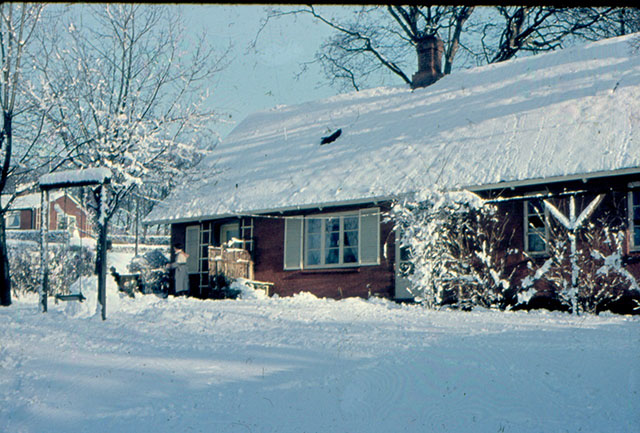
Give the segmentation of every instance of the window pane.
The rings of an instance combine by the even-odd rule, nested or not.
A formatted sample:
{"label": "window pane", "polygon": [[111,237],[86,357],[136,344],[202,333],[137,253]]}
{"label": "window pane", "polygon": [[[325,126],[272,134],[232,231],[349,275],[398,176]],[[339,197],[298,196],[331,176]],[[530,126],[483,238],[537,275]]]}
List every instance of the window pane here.
{"label": "window pane", "polygon": [[530,234],[528,237],[528,247],[529,251],[536,252],[541,252],[545,250],[545,246],[544,241],[542,236],[534,233],[535,234]]}
{"label": "window pane", "polygon": [[531,200],[529,201],[528,202],[528,213],[531,214],[542,213],[541,210],[542,209],[541,204],[538,200]]}
{"label": "window pane", "polygon": [[358,230],[358,217],[356,216],[351,216],[349,217],[344,217],[343,222],[344,220],[344,230],[347,231]]}
{"label": "window pane", "polygon": [[355,248],[344,248],[344,263],[355,263],[358,261],[357,252],[358,252],[357,247]]}
{"label": "window pane", "polygon": [[345,231],[344,234],[344,246],[347,247],[357,247],[358,245],[358,231]]}
{"label": "window pane", "polygon": [[7,227],[10,228],[19,228],[20,226],[20,216],[19,212],[10,212],[7,221]]}
{"label": "window pane", "polygon": [[308,233],[320,233],[321,229],[321,220],[319,219],[308,219],[307,222],[307,229]]}
{"label": "window pane", "polygon": [[638,207],[634,207],[633,212],[633,217],[634,223],[636,223],[640,222],[640,206],[636,206]]}
{"label": "window pane", "polygon": [[635,247],[639,247],[640,245],[640,226],[638,227],[634,227],[634,239],[633,243]]}
{"label": "window pane", "polygon": [[339,263],[339,249],[337,248],[334,248],[326,250],[325,259],[325,264],[335,264]]}
{"label": "window pane", "polygon": [[340,229],[340,219],[338,218],[331,218],[326,221],[326,232],[338,232]]}
{"label": "window pane", "polygon": [[325,238],[325,248],[334,248],[339,247],[339,232],[332,232],[330,233],[326,233]]}
{"label": "window pane", "polygon": [[307,260],[307,264],[310,265],[316,265],[320,264],[320,250],[309,250],[308,253]]}
{"label": "window pane", "polygon": [[307,237],[307,245],[309,249],[318,249],[318,251],[321,247],[321,237],[320,233],[310,233]]}
{"label": "window pane", "polygon": [[632,195],[633,205],[637,206],[640,205],[640,190],[634,190],[633,192],[632,190]]}
{"label": "window pane", "polygon": [[544,227],[544,224],[543,219],[538,216],[530,216],[528,222],[529,222],[529,226],[532,227],[537,228]]}

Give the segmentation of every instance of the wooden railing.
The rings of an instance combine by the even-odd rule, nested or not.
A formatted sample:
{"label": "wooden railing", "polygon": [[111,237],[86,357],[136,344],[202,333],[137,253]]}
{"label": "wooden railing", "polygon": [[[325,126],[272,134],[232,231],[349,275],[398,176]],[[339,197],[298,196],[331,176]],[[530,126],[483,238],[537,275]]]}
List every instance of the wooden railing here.
{"label": "wooden railing", "polygon": [[246,249],[238,248],[233,248],[222,246],[219,247],[209,246],[208,256],[209,264],[209,275],[212,277],[223,275],[229,279],[242,278],[253,280],[254,272],[254,264],[250,253]]}

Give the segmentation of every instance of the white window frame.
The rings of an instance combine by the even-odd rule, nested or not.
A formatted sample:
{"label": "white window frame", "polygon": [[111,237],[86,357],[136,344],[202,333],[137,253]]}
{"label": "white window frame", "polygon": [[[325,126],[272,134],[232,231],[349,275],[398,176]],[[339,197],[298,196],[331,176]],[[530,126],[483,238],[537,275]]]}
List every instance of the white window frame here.
{"label": "white window frame", "polygon": [[[9,211],[5,220],[7,225],[6,226],[7,229],[20,229],[21,227],[21,212],[22,211],[19,210],[15,211]],[[17,218],[18,224],[16,225],[9,225],[9,223],[15,215]]]}
{"label": "white window frame", "polygon": [[[533,198],[524,200],[523,205],[523,227],[524,247],[524,251],[528,254],[536,256],[540,256],[547,255],[549,252],[548,248],[549,232],[548,222],[549,220],[549,213],[541,198]],[[529,219],[530,215],[535,215],[529,213],[529,203],[532,201],[539,201],[542,205],[542,214],[538,216],[542,217],[544,228],[544,250],[539,250],[531,251],[529,247],[529,240],[530,230]]]}
{"label": "white window frame", "polygon": [[[310,215],[305,216],[303,231],[303,268],[310,269],[344,268],[351,267],[358,267],[363,265],[361,259],[361,215],[358,211],[354,212],[346,212]],[[339,245],[339,262],[334,264],[328,264],[324,263],[326,250],[325,239],[325,230],[327,220],[336,218],[340,218]],[[357,233],[358,231],[357,261],[348,263],[344,263],[344,217],[356,217],[358,222]],[[320,253],[321,263],[314,265],[308,264],[308,221],[314,219],[318,219],[322,221],[320,232],[320,240],[321,244]]]}
{"label": "white window frame", "polygon": [[640,230],[640,226],[634,224],[634,211],[636,208],[640,208],[640,202],[635,203],[633,199],[634,193],[635,192],[640,194],[640,182],[636,182],[629,184],[630,189],[628,192],[628,209],[629,231],[629,251],[640,251],[640,245],[635,245],[635,231]]}
{"label": "white window frame", "polygon": [[[380,208],[374,208],[363,208],[344,212],[322,213],[285,217],[284,232],[284,239],[283,270],[315,270],[372,266],[381,265],[381,235]],[[307,227],[309,219],[325,219],[334,218],[338,216],[351,216],[358,217],[358,262],[344,263],[341,253],[341,263],[329,264],[307,265]],[[344,247],[343,241],[341,238],[342,252]],[[345,234],[342,228],[341,237]]]}

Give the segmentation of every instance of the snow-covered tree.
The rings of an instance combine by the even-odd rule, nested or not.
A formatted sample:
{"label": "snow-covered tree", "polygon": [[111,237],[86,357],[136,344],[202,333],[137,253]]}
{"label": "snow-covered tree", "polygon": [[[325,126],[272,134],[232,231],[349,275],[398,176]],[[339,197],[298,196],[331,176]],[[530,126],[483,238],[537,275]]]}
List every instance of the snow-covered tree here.
{"label": "snow-covered tree", "polygon": [[505,272],[505,256],[500,251],[509,235],[505,222],[497,217],[495,206],[486,203],[476,195],[466,191],[452,192],[429,190],[395,205],[390,212],[390,218],[396,222],[396,228],[401,234],[399,241],[402,247],[409,249],[411,266],[407,277],[412,283],[411,291],[418,301],[430,307],[435,307],[445,304],[455,304],[463,308],[504,306],[504,293],[509,287],[508,277]]}
{"label": "snow-covered tree", "polygon": [[[103,198],[106,222],[110,221],[133,191],[144,197],[165,194],[186,168],[197,162],[209,148],[208,140],[215,143],[215,134],[210,128],[216,114],[206,107],[209,78],[223,66],[221,58],[216,57],[203,38],[193,43],[183,35],[181,20],[175,6],[130,4],[84,5],[77,15],[66,20],[64,42],[51,47],[51,56],[56,61],[39,65],[45,74],[43,102],[52,102],[55,108],[47,112],[47,119],[55,129],[56,137],[73,156],[73,164],[78,167],[106,167],[113,173]],[[94,196],[92,201],[96,202],[102,197]]]}
{"label": "snow-covered tree", "polygon": [[[0,8],[0,105],[2,122],[0,136],[0,305],[7,306],[11,304],[11,275],[7,249],[5,215],[17,193],[30,187],[33,180],[33,172],[50,160],[49,156],[57,150],[52,146],[43,146],[43,113],[47,108],[34,103],[30,96],[34,77],[33,64],[36,54],[33,49],[33,43],[38,32],[43,30],[41,26],[44,6],[40,4],[16,3],[1,3]],[[38,52],[41,60],[45,61],[45,56]]]}

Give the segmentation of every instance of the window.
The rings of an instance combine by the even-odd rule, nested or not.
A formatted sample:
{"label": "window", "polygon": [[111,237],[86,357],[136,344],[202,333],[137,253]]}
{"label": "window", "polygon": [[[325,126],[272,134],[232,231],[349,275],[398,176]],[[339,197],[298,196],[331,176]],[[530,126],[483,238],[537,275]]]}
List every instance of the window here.
{"label": "window", "polygon": [[75,216],[69,215],[62,213],[58,213],[57,221],[57,225],[56,230],[65,230],[72,234],[76,230],[77,226],[77,221]]}
{"label": "window", "polygon": [[233,239],[240,239],[240,227],[239,223],[230,223],[221,225],[220,230],[220,244],[226,246],[240,247],[243,245],[236,245],[238,244],[231,245],[229,242]]}
{"label": "window", "polygon": [[634,189],[629,192],[629,219],[630,237],[631,239],[630,246],[632,250],[640,250],[640,189]]}
{"label": "window", "polygon": [[543,254],[547,252],[547,248],[546,241],[548,236],[546,220],[547,218],[547,212],[543,203],[541,200],[526,200],[524,203],[524,243],[526,252],[534,254]]}
{"label": "window", "polygon": [[374,264],[379,264],[379,209],[375,208],[346,213],[307,216],[307,217],[298,216],[285,219],[285,246],[284,269],[290,269],[344,267]]}
{"label": "window", "polygon": [[20,229],[21,225],[21,216],[20,218],[21,212],[19,211],[11,211],[13,212],[8,212],[6,220],[6,228],[9,229]]}
{"label": "window", "polygon": [[305,223],[306,232],[305,241],[305,265],[309,267],[314,266],[324,266],[341,265],[358,263],[359,214],[318,218],[316,217],[306,218]]}

